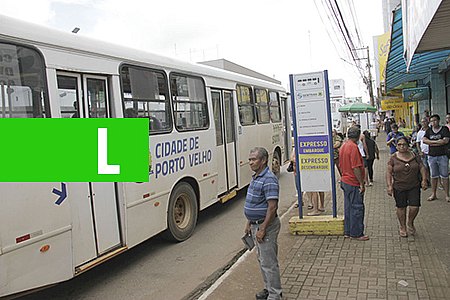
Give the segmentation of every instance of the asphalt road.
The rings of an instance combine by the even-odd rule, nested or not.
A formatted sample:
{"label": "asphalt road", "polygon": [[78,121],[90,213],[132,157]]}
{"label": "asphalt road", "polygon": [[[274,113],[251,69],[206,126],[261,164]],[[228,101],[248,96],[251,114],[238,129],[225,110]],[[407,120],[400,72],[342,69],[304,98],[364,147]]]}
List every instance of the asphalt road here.
{"label": "asphalt road", "polygon": [[[237,197],[224,204],[216,204],[200,213],[196,230],[191,238],[181,243],[170,243],[157,236],[131,249],[125,253],[73,279],[21,298],[24,299],[194,299],[201,295],[202,290],[206,288],[216,280],[218,276],[238,258],[243,252],[244,247],[240,239],[243,234],[245,219],[243,215],[243,206],[245,199],[245,190],[238,193]],[[280,177],[280,192],[279,215],[283,214],[295,201],[293,175],[284,171]]]}

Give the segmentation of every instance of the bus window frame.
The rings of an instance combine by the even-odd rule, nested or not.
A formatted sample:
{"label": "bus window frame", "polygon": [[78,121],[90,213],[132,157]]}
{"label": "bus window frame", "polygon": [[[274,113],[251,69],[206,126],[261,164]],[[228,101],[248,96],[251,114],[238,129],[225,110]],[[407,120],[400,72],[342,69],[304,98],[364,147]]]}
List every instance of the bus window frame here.
{"label": "bus window frame", "polygon": [[[258,124],[267,124],[271,123],[270,108],[270,102],[269,93],[267,88],[263,88],[261,87],[255,86],[253,90],[254,94],[254,102],[256,113],[256,119]],[[267,110],[268,121],[264,122],[259,119],[259,115],[258,112],[262,113],[260,108],[264,105],[261,105],[260,102],[257,102],[257,91],[264,91],[266,92],[267,106],[266,104]]]}
{"label": "bus window frame", "polygon": [[[269,108],[270,122],[273,123],[281,123],[282,121],[281,106],[281,102],[280,98],[281,98],[278,92],[279,91],[271,90],[269,88],[268,92]],[[272,113],[270,103],[270,93],[275,93],[277,97],[277,101],[278,105],[277,104],[278,109],[279,121],[274,121],[272,117]]]}
{"label": "bus window frame", "polygon": [[[206,82],[202,76],[185,73],[175,71],[169,72],[169,83],[171,107],[172,113],[173,123],[173,127],[179,132],[183,132],[200,131],[209,130],[210,126],[210,117],[209,112],[210,114],[208,95],[206,89]],[[191,101],[175,101],[174,99],[176,96],[173,91],[171,82],[173,76],[182,76],[187,78],[191,78],[200,79],[203,84],[203,89],[205,97],[205,102],[207,122],[205,127],[190,127],[185,129],[179,128],[176,124],[177,119],[176,112],[174,106],[176,102],[199,103],[199,100]]]}
{"label": "bus window frame", "polygon": [[[125,67],[130,67],[146,71],[162,74],[165,81],[167,92],[166,96],[167,98],[164,102],[168,102],[168,106],[169,110],[166,114],[167,115],[170,126],[162,130],[154,131],[150,131],[150,117],[149,120],[149,135],[157,135],[171,133],[173,130],[174,124],[173,119],[172,104],[171,100],[170,83],[166,71],[162,69],[151,68],[140,65],[131,64],[131,63],[124,62],[120,64],[118,69],[119,73],[120,90],[122,99],[121,103],[122,109],[122,115],[125,119],[125,105],[124,101],[135,101],[135,100],[127,100],[124,97],[124,90],[122,76],[122,69]],[[138,102],[160,102],[156,99],[149,101],[142,101],[136,100]]]}
{"label": "bus window frame", "polygon": [[[40,99],[39,104],[42,106],[44,115],[45,116],[41,118],[52,118],[52,114],[49,96],[49,90],[48,83],[47,70],[48,66],[47,66],[45,58],[43,54],[36,46],[19,42],[12,41],[3,39],[0,38],[0,44],[8,44],[13,46],[26,48],[33,51],[38,55],[41,60],[43,69],[42,77],[43,83],[43,99]],[[37,117],[32,117],[35,118]]]}
{"label": "bus window frame", "polygon": [[[255,125],[257,122],[254,94],[254,90],[253,86],[241,83],[237,83],[235,88],[237,97],[236,101],[238,108],[237,115],[238,113],[240,125],[244,126],[248,126]],[[254,122],[243,123],[243,118],[241,117],[240,108],[242,106],[252,107],[253,121]],[[250,104],[241,104],[239,100],[240,100],[240,92],[239,94],[240,88],[238,87],[245,87],[249,88],[250,102]]]}

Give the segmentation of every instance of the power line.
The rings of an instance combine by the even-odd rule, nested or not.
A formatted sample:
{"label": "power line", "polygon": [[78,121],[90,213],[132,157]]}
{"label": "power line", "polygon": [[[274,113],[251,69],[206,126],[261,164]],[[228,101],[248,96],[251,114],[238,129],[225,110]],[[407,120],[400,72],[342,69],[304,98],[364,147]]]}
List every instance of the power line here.
{"label": "power line", "polygon": [[[349,53],[346,49],[346,47],[343,43],[342,39],[336,38],[340,35],[337,29],[338,26],[337,21],[331,14],[332,9],[326,1],[327,0],[322,0],[321,2],[323,9],[322,11],[324,12],[330,23],[334,38],[331,36],[327,26],[326,26],[321,14],[321,11],[318,6],[316,2],[314,2],[317,9],[322,22],[326,30],[327,34],[333,45],[336,51],[337,55],[345,61],[347,61],[342,58],[342,54],[349,59],[353,60]],[[349,68],[354,74],[357,78],[361,77],[361,74],[357,72],[356,68]],[[337,50],[336,41],[339,46],[340,50]],[[347,68],[347,65],[343,64],[344,67]],[[332,24],[335,23],[335,26]]]}
{"label": "power line", "polygon": [[[358,60],[353,41],[352,40],[347,27],[344,20],[338,4],[336,0],[334,0],[334,7],[331,1],[332,0],[328,0],[329,4],[329,8],[330,8],[334,16],[335,20],[338,25],[339,29],[353,61],[358,65],[360,64]],[[358,68],[358,72],[359,72],[362,79],[365,80],[365,77],[363,73]]]}
{"label": "power line", "polygon": [[[332,25],[334,22],[337,26],[348,51],[344,51],[350,54],[356,68],[360,76],[367,87],[370,95],[371,104],[373,104],[373,89],[371,75],[371,70],[370,57],[369,47],[361,47],[361,37],[360,37],[357,23],[354,12],[354,5],[352,1],[353,9],[349,1],[348,4],[349,10],[353,20],[356,37],[358,41],[358,48],[355,47],[355,44],[353,39],[353,35],[349,29],[350,28],[347,24],[344,17],[343,12],[344,12],[339,5],[337,0],[327,0],[326,4],[333,20]],[[367,59],[368,76],[366,76],[364,70],[361,66],[361,60]],[[360,58],[357,50],[367,50],[367,58],[365,57]]]}
{"label": "power line", "polygon": [[359,26],[359,22],[355,11],[355,8],[353,0],[351,0],[348,2],[350,11],[354,25],[356,34],[359,42],[359,47],[361,47],[363,43],[362,42],[359,32],[361,31],[357,29],[360,27]]}

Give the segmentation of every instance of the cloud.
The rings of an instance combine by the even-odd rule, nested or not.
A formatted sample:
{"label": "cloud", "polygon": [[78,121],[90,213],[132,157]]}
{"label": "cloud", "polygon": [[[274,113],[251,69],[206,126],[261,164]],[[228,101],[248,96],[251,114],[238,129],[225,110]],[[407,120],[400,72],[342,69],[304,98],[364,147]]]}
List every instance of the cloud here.
{"label": "cloud", "polygon": [[53,1],[47,0],[38,1],[30,0],[24,0],[20,1],[9,1],[2,3],[1,8],[1,14],[26,21],[39,24],[44,25],[53,17],[53,13],[50,9],[50,3]]}
{"label": "cloud", "polygon": [[[2,13],[33,22],[48,25],[66,31],[71,31],[75,26],[81,28],[80,34],[126,46],[187,60],[196,61],[225,58],[261,73],[277,77],[286,88],[289,73],[303,73],[328,69],[330,78],[342,78],[346,80],[347,95],[358,96],[365,93],[361,78],[355,74],[354,68],[341,60],[341,56],[345,58],[343,53],[337,53],[327,34],[326,28],[330,21],[326,17],[322,23],[313,1],[263,0],[228,0],[219,6],[213,2],[204,0],[183,1],[179,0],[162,1],[122,0],[61,0],[49,1],[16,0],[5,2],[2,8]],[[380,34],[382,30],[374,31],[374,24],[382,28],[380,1],[354,1],[361,29],[360,35],[365,39],[365,45],[371,45],[372,35]]]}

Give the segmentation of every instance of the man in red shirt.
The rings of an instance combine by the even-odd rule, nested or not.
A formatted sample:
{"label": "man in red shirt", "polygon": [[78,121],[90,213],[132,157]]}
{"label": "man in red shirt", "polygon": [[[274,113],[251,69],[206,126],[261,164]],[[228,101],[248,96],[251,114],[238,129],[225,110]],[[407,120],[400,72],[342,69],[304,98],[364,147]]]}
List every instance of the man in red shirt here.
{"label": "man in red shirt", "polygon": [[358,149],[357,143],[361,132],[359,128],[355,127],[350,127],[347,133],[348,141],[343,144],[339,152],[339,163],[342,174],[341,179],[341,187],[344,192],[344,236],[353,238],[362,241],[370,240],[368,236],[364,235],[364,203],[363,201],[365,189],[364,180],[364,166],[362,157]]}

